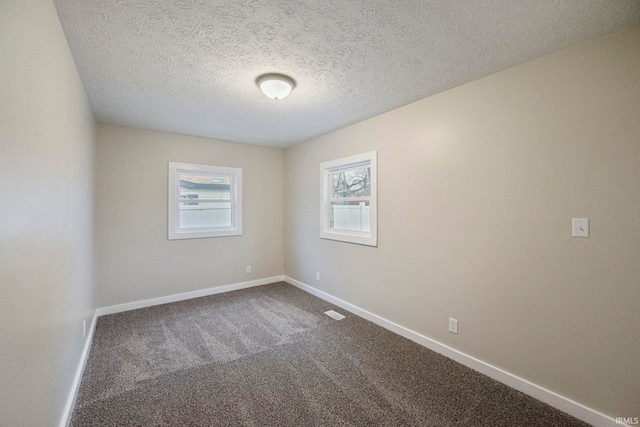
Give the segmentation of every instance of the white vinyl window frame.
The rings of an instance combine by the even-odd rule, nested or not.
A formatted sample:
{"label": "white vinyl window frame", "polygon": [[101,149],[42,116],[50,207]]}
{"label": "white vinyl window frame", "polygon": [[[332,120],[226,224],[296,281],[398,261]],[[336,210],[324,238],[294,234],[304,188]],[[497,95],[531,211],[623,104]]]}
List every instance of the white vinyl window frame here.
{"label": "white vinyl window frame", "polygon": [[[322,163],[320,164],[321,188],[320,237],[326,239],[377,247],[377,151],[370,152]],[[348,202],[350,201],[369,201],[369,231],[357,231],[343,230],[331,228],[331,202]],[[334,198],[332,177],[334,172],[370,166],[370,196],[347,198]]]}
{"label": "white vinyl window frame", "polygon": [[[236,236],[242,235],[242,168],[236,168],[182,163],[169,162],[168,169],[168,240],[215,237]],[[230,178],[231,225],[222,227],[212,227],[180,228],[180,203],[191,199],[185,198],[180,198],[180,174],[210,175],[218,177],[222,176]]]}

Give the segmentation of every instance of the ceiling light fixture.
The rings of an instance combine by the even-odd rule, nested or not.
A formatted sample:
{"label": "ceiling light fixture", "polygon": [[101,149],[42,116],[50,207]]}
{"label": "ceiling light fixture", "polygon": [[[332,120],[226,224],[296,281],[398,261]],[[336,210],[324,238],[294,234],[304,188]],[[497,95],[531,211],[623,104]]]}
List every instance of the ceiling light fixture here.
{"label": "ceiling light fixture", "polygon": [[256,82],[264,94],[271,99],[277,100],[285,98],[292,90],[295,86],[295,81],[290,77],[280,74],[265,74],[257,78]]}

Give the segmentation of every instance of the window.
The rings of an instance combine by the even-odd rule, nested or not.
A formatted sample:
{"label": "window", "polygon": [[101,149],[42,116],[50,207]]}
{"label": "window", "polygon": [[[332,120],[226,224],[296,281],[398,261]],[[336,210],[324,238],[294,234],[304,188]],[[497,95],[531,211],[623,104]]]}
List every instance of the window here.
{"label": "window", "polygon": [[321,238],[373,246],[377,246],[377,151],[327,162],[321,164]]}
{"label": "window", "polygon": [[168,240],[179,239],[242,235],[242,169],[170,162],[169,166],[168,219]]}

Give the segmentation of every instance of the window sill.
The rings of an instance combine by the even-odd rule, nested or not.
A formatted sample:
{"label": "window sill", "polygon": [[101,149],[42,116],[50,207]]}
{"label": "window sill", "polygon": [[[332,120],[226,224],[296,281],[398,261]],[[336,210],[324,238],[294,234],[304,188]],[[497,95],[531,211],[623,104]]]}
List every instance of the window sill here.
{"label": "window sill", "polygon": [[169,232],[168,240],[179,240],[183,239],[204,238],[220,237],[237,236],[242,236],[242,229],[231,229],[229,230],[203,231],[201,230],[173,232]]}
{"label": "window sill", "polygon": [[368,246],[377,247],[377,237],[371,233],[354,232],[333,230],[331,231],[325,231],[323,230],[320,237],[323,239],[332,240],[356,244]]}

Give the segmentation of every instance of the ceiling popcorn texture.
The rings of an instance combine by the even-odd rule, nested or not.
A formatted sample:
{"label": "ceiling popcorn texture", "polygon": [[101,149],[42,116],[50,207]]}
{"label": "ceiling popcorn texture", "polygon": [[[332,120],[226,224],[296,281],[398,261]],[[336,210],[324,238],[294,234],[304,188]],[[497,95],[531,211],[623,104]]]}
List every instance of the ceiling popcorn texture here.
{"label": "ceiling popcorn texture", "polygon": [[[636,0],[544,0],[540,1],[476,0],[457,1],[441,0],[54,0],[97,121],[261,145],[288,146],[348,125],[532,59],[574,43],[640,21],[640,2]],[[281,73],[293,77],[297,86],[286,99],[276,101],[265,97],[256,85],[256,77],[266,73]]]}

